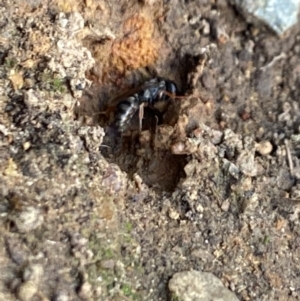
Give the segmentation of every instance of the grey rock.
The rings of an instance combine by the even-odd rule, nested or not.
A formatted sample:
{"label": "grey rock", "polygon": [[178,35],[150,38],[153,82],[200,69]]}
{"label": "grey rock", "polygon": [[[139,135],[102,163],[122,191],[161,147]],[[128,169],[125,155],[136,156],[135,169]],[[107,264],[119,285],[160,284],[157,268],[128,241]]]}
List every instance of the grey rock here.
{"label": "grey rock", "polygon": [[233,292],[224,287],[223,283],[215,276],[212,273],[195,271],[196,270],[190,270],[192,271],[187,271],[176,273],[169,282],[169,288],[173,295],[175,295],[179,300],[186,301],[208,301],[206,300],[215,301],[238,301],[238,299]]}
{"label": "grey rock", "polygon": [[115,266],[115,261],[111,259],[107,259],[109,260],[105,260],[101,261],[101,267],[105,269],[113,269]]}
{"label": "grey rock", "polygon": [[233,163],[224,158],[223,161],[223,168],[228,171],[228,173],[236,179],[240,179],[239,178],[240,169]]}
{"label": "grey rock", "polygon": [[299,11],[300,1],[298,0],[288,0],[284,1],[280,0],[231,0],[232,3],[236,5],[238,9],[240,9],[244,16],[250,21],[253,16],[257,19],[262,21],[265,23],[278,34],[282,34],[291,27],[297,23],[297,16]]}
{"label": "grey rock", "polygon": [[22,233],[28,232],[36,229],[41,226],[44,220],[44,218],[40,209],[32,206],[27,206],[23,211],[16,215],[13,219],[18,230]]}
{"label": "grey rock", "polygon": [[257,165],[255,161],[254,152],[254,150],[251,151],[247,150],[243,150],[239,155],[236,162],[237,167],[239,168],[244,175],[248,176],[253,177],[257,175]]}
{"label": "grey rock", "polygon": [[29,282],[22,283],[18,290],[18,298],[23,301],[28,301],[32,300],[33,296],[37,293],[37,286],[31,281],[27,281]]}
{"label": "grey rock", "polygon": [[78,293],[79,297],[84,300],[89,300],[91,298],[92,292],[91,284],[87,282],[84,282],[80,288],[79,292]]}
{"label": "grey rock", "polygon": [[271,153],[273,149],[273,147],[270,141],[262,141],[257,144],[256,145],[256,151],[262,155],[263,156],[267,155]]}

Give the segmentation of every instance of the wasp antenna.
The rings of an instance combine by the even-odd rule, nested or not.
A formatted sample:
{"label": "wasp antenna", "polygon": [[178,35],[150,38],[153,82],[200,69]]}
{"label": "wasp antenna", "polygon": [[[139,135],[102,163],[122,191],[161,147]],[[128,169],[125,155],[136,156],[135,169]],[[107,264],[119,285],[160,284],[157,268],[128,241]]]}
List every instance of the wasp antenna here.
{"label": "wasp antenna", "polygon": [[173,99],[182,99],[187,97],[185,96],[178,96],[175,94],[165,91],[163,91],[163,93]]}
{"label": "wasp antenna", "polygon": [[176,94],[175,93],[171,93],[167,91],[162,91],[162,93],[168,96],[173,99],[176,98]]}

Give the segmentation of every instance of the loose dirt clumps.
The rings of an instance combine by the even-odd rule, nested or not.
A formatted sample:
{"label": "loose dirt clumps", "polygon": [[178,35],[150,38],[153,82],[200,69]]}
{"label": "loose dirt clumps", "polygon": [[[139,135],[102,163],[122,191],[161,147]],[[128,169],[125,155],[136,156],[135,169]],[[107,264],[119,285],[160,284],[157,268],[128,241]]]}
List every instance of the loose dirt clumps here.
{"label": "loose dirt clumps", "polygon": [[[0,225],[2,234],[0,238],[0,300],[168,300],[180,297],[169,292],[172,277],[182,284],[188,271],[193,270],[191,282],[196,281],[198,275],[213,275],[221,281],[225,291],[241,300],[297,300],[299,293],[299,177],[299,75],[298,27],[285,38],[279,39],[266,29],[247,24],[226,1],[123,1],[57,1],[27,3],[5,0],[0,7],[0,70],[0,193]],[[138,131],[139,115],[133,116],[126,132],[121,135],[111,128],[108,120],[114,112],[109,105],[117,95],[139,87],[144,81],[158,75],[177,82],[179,92],[159,119],[151,108],[145,108],[142,132]],[[204,291],[213,289],[208,281]]]}

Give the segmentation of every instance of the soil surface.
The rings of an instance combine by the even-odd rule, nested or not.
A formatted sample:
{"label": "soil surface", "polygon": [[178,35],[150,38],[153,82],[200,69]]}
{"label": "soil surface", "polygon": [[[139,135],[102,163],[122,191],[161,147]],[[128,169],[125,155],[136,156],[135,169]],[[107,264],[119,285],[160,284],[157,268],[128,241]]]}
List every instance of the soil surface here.
{"label": "soil surface", "polygon": [[[300,300],[300,109],[299,105],[300,91],[300,27],[296,26],[284,36],[278,37],[266,27],[248,24],[226,0],[200,0],[196,1],[72,0],[38,1],[3,0],[0,5],[0,224],[0,300],[182,300],[169,290],[169,281],[176,273],[191,270],[213,273],[239,300]],[[138,111],[130,118],[123,132],[117,132],[112,121],[119,101],[145,88],[144,82],[159,77],[174,81],[178,89],[177,97],[172,96],[161,113],[146,105],[140,133]]]}

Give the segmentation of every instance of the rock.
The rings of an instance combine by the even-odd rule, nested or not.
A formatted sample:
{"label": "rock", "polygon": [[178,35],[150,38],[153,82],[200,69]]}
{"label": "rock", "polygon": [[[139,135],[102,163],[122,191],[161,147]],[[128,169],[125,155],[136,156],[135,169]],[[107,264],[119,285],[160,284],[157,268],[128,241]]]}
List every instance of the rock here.
{"label": "rock", "polygon": [[300,4],[300,0],[289,0],[285,1],[277,0],[231,0],[231,2],[237,6],[248,20],[249,21],[255,21],[253,17],[254,17],[264,22],[278,34],[282,34],[292,26],[297,23],[297,15],[299,10]]}
{"label": "rock", "polygon": [[30,89],[24,92],[24,102],[29,109],[31,109],[35,108],[39,106],[43,103],[36,94],[36,92],[32,89]]}
{"label": "rock", "polygon": [[31,147],[31,143],[28,141],[27,141],[23,143],[23,148],[25,151],[29,149]]}
{"label": "rock", "polygon": [[23,233],[31,231],[37,229],[43,223],[44,219],[41,211],[39,208],[31,207],[33,206],[28,206],[20,213],[15,217],[13,218],[16,226],[19,231]]}
{"label": "rock", "polygon": [[8,78],[9,78],[12,83],[14,90],[18,90],[22,88],[24,83],[23,75],[22,72],[14,70],[11,70]]}
{"label": "rock", "polygon": [[80,288],[79,292],[78,293],[79,297],[84,300],[90,300],[92,293],[92,291],[91,284],[87,282],[84,282]]}
{"label": "rock", "polygon": [[4,171],[4,175],[13,177],[14,176],[18,176],[18,170],[17,172],[18,167],[16,163],[14,162],[12,158],[9,158],[8,160],[6,169]]}
{"label": "rock", "polygon": [[0,299],[1,301],[3,300],[8,301],[12,301],[16,300],[15,296],[14,295],[7,292],[4,292],[4,289],[0,288],[3,291],[0,291]]}
{"label": "rock", "polygon": [[255,192],[251,197],[247,198],[244,199],[242,205],[243,212],[254,211],[257,207],[259,203],[258,200],[258,196]]}
{"label": "rock", "polygon": [[260,143],[256,144],[256,151],[262,155],[267,155],[271,153],[273,149],[273,148],[272,144],[268,141],[261,141]]}
{"label": "rock", "polygon": [[223,161],[223,167],[227,172],[228,170],[228,173],[236,179],[239,179],[240,174],[239,176],[240,171],[238,167],[235,164],[224,158]]}
{"label": "rock", "polygon": [[237,166],[244,175],[251,177],[253,177],[257,175],[257,167],[256,163],[254,159],[254,152],[252,151],[247,150],[243,150],[238,157],[236,163]]}
{"label": "rock", "polygon": [[226,155],[227,159],[230,159],[236,156],[236,153],[238,153],[242,151],[243,147],[242,139],[241,138],[238,134],[234,133],[231,129],[226,129],[224,132],[223,142],[221,146],[221,148],[224,148],[225,150]]}
{"label": "rock", "polygon": [[24,281],[30,281],[36,284],[37,285],[39,284],[43,276],[44,270],[43,265],[39,264],[32,264],[30,265],[25,267],[23,272],[23,276],[22,277]]}
{"label": "rock", "polygon": [[61,291],[63,292],[59,292],[54,298],[54,301],[67,301],[69,300],[68,293],[65,291]]}
{"label": "rock", "polygon": [[180,215],[179,214],[177,211],[172,208],[170,208],[168,214],[171,219],[176,220],[178,219]]}
{"label": "rock", "polygon": [[18,298],[22,301],[29,301],[33,300],[33,296],[36,294],[37,290],[37,286],[31,281],[27,281],[27,282],[21,284],[18,290]]}
{"label": "rock", "polygon": [[[102,184],[102,185],[106,190],[112,194],[114,194],[122,190],[123,189],[125,184],[123,180],[123,174],[119,167],[115,164],[111,163],[113,164],[109,164],[103,177]],[[109,209],[108,205],[106,209]],[[111,209],[113,209],[113,205]]]}
{"label": "rock", "polygon": [[190,271],[180,272],[175,274],[169,282],[169,288],[172,293],[178,300],[187,301],[208,301],[206,300],[215,301],[238,301],[238,299],[233,292],[224,287],[221,281],[215,276],[211,273],[195,271],[194,269]]}
{"label": "rock", "polygon": [[105,260],[101,261],[101,267],[105,269],[113,269],[115,266],[115,261],[111,259],[107,259],[109,260]]}
{"label": "rock", "polygon": [[15,237],[11,236],[8,236],[5,238],[6,250],[10,258],[15,264],[19,265],[23,265],[27,262],[29,254],[28,249],[29,248],[26,248],[25,244],[21,242]]}

